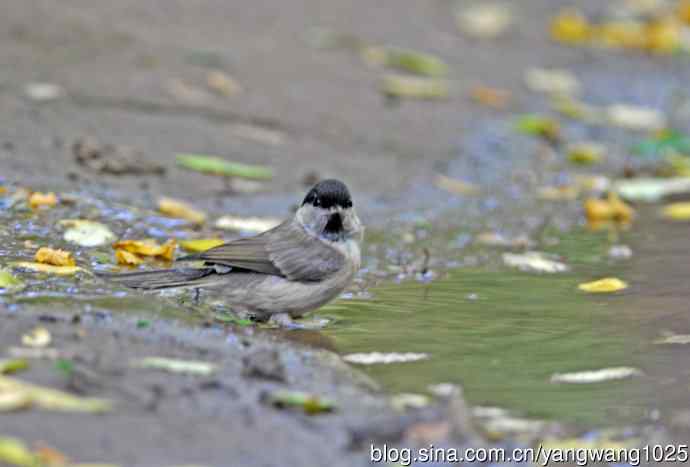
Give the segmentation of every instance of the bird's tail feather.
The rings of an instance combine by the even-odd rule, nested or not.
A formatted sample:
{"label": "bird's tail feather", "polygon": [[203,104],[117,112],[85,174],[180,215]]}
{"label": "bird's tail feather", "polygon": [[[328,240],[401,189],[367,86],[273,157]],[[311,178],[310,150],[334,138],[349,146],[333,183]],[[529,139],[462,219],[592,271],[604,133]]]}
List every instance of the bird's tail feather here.
{"label": "bird's tail feather", "polygon": [[214,268],[178,268],[171,269],[147,271],[127,273],[98,273],[97,276],[130,288],[153,290],[166,288],[192,286],[196,285],[205,278],[215,273]]}

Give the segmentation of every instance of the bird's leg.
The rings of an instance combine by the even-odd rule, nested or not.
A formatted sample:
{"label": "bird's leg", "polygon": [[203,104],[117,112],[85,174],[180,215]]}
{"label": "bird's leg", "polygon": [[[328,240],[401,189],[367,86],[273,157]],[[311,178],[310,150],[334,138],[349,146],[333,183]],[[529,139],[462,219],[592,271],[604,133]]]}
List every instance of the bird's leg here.
{"label": "bird's leg", "polygon": [[294,322],[288,313],[275,313],[270,316],[269,322],[274,324],[281,328],[288,329],[304,329],[304,326],[300,324]]}
{"label": "bird's leg", "polygon": [[200,301],[201,290],[197,287],[198,288],[194,288],[194,295],[193,300],[196,305],[198,305]]}

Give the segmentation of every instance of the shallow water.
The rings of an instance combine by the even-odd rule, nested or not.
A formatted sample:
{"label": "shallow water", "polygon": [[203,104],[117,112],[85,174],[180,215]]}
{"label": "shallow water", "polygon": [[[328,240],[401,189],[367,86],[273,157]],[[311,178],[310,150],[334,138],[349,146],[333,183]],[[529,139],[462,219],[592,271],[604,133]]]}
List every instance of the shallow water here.
{"label": "shallow water", "polygon": [[[684,346],[662,346],[651,343],[666,331],[688,333],[687,274],[690,264],[686,250],[687,225],[672,225],[649,222],[622,236],[621,240],[632,245],[635,255],[631,260],[613,261],[605,256],[610,245],[608,235],[581,230],[561,237],[558,244],[546,250],[560,253],[573,270],[563,274],[536,274],[516,271],[501,267],[459,268],[430,283],[409,280],[374,288],[371,300],[340,301],[322,312],[336,320],[328,330],[338,352],[420,352],[430,354],[426,361],[364,367],[365,371],[394,392],[425,392],[430,384],[445,382],[461,383],[471,403],[504,407],[524,416],[569,421],[590,425],[608,425],[649,420],[664,412],[668,413],[685,406],[689,363],[683,363]],[[550,383],[553,373],[600,369],[617,366],[629,366],[643,369],[645,376],[616,381],[577,385]],[[576,290],[579,283],[607,276],[618,276],[632,284],[628,290],[609,295],[590,295]]]}
{"label": "shallow water", "polygon": [[[468,246],[468,232],[423,233],[413,245],[455,245],[442,264],[476,264],[468,258],[482,258],[478,266],[437,270],[433,280],[404,279],[399,282],[388,280],[348,300],[342,299],[318,312],[318,316],[334,319],[323,332],[289,333],[289,337],[343,353],[364,352],[420,352],[429,354],[428,360],[412,363],[370,366],[362,368],[392,392],[425,392],[430,384],[445,382],[460,383],[472,404],[499,406],[523,416],[573,422],[591,426],[643,421],[687,407],[687,389],[690,385],[690,363],[685,346],[659,346],[652,343],[665,333],[690,334],[687,279],[690,274],[690,254],[687,249],[688,225],[657,222],[654,211],[643,212],[631,231],[622,233],[617,242],[629,244],[635,253],[632,259],[613,261],[606,256],[612,241],[608,233],[594,233],[581,228],[567,234],[551,231],[541,232],[542,250],[560,255],[573,270],[559,274],[532,274],[503,267],[498,249]],[[156,297],[114,288],[86,272],[68,278],[14,270],[27,286],[19,293],[0,295],[0,300],[20,312],[34,310],[79,314],[106,322],[123,313],[132,318],[176,320],[194,326],[214,319],[216,309],[191,301],[190,295]],[[59,219],[85,217],[84,205],[80,208],[64,207],[38,213],[11,209],[1,210],[0,247],[1,265],[11,269],[11,261],[30,260],[38,244],[65,248],[76,252],[77,263],[89,270],[111,270],[114,259],[110,245],[86,250],[64,242],[56,223]],[[190,235],[177,224],[163,221],[147,212],[112,207],[93,199],[84,203],[109,224],[119,238],[182,237]],[[643,369],[645,376],[624,380],[585,385],[551,384],[550,377],[555,373],[598,369],[616,366],[630,366]],[[414,256],[401,245],[389,247],[390,238],[373,231],[368,240],[388,257],[383,261],[367,256],[372,274],[397,258],[410,259]],[[614,275],[631,283],[630,289],[611,295],[588,295],[577,290],[577,283]],[[168,264],[152,260],[146,267],[164,267]]]}

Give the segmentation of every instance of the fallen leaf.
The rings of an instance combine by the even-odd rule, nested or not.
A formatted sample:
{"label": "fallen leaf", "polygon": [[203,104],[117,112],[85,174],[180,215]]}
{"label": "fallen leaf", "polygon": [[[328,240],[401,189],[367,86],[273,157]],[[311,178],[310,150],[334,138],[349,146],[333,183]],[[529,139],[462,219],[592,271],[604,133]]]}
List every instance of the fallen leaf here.
{"label": "fallen leaf", "polygon": [[219,229],[245,232],[260,233],[271,229],[277,226],[281,223],[281,219],[271,218],[265,218],[251,217],[245,218],[233,216],[223,216],[218,218],[214,226]]}
{"label": "fallen leaf", "polygon": [[585,384],[624,379],[634,376],[640,376],[644,374],[638,369],[630,367],[612,367],[589,371],[566,373],[556,373],[552,375],[550,381],[556,383]]}
{"label": "fallen leaf", "polygon": [[662,210],[662,214],[665,218],[678,221],[686,221],[690,220],[690,202],[676,202],[664,206]]}
{"label": "fallen leaf", "polygon": [[396,69],[423,76],[438,77],[447,75],[448,69],[448,65],[439,58],[433,55],[409,50],[385,47],[366,47],[362,52],[364,60],[371,65],[379,65]]}
{"label": "fallen leaf", "polygon": [[56,266],[75,266],[76,263],[71,253],[60,249],[54,249],[46,247],[41,247],[36,253],[34,259],[39,263]]}
{"label": "fallen leaf", "polygon": [[115,256],[117,263],[121,265],[132,266],[136,266],[143,263],[143,259],[135,254],[131,253],[128,251],[121,249],[117,249],[115,252]]}
{"label": "fallen leaf", "polygon": [[204,239],[184,240],[179,242],[180,246],[187,251],[196,253],[198,252],[202,252],[214,247],[219,246],[225,243],[224,240],[215,238],[216,239]]}
{"label": "fallen leaf", "polygon": [[63,219],[58,224],[66,229],[63,236],[65,241],[85,247],[94,247],[104,245],[115,240],[115,236],[108,226],[98,222],[80,219]]}
{"label": "fallen leaf", "polygon": [[503,35],[508,31],[513,22],[513,12],[507,5],[496,3],[480,3],[456,12],[456,23],[461,32],[473,38],[482,39],[494,39]]}
{"label": "fallen leaf", "polygon": [[29,195],[28,201],[31,208],[34,209],[44,207],[48,208],[56,206],[58,202],[58,199],[55,193],[52,192],[48,193],[34,192]]}
{"label": "fallen leaf", "polygon": [[550,118],[532,114],[528,114],[519,117],[516,123],[516,128],[519,132],[530,135],[541,137],[550,142],[556,142],[560,140],[560,126],[558,122]]}
{"label": "fallen leaf", "polygon": [[606,149],[604,145],[594,142],[582,142],[569,145],[566,149],[566,153],[569,161],[576,164],[583,165],[588,165],[598,163],[603,160]]}
{"label": "fallen leaf", "polygon": [[573,95],[579,93],[581,86],[579,81],[573,73],[567,70],[556,69],[530,68],[526,70],[524,79],[527,86],[531,91],[548,94],[559,95]]}
{"label": "fallen leaf", "polygon": [[187,203],[167,197],[161,197],[158,202],[158,208],[161,213],[171,217],[183,219],[198,225],[203,224],[206,220],[206,214],[198,210],[197,210]]}
{"label": "fallen leaf", "polygon": [[12,412],[29,408],[32,402],[30,397],[25,393],[17,391],[0,391],[0,414],[7,412]]}
{"label": "fallen leaf", "polygon": [[176,157],[177,164],[182,167],[200,172],[231,177],[237,177],[258,180],[270,180],[273,175],[272,169],[264,166],[250,165],[225,161],[224,159],[214,156],[191,154],[178,154]]}
{"label": "fallen leaf", "polygon": [[65,91],[60,85],[49,83],[28,83],[24,89],[26,96],[30,99],[34,101],[42,102],[54,100],[62,97],[65,95]]}
{"label": "fallen leaf", "polygon": [[83,270],[81,267],[75,266],[56,266],[47,264],[22,261],[10,263],[10,265],[29,270],[36,272],[40,272],[59,275],[72,275]]}
{"label": "fallen leaf", "polygon": [[202,361],[197,361],[173,359],[158,357],[146,357],[132,362],[132,366],[140,368],[164,370],[173,373],[182,373],[200,376],[207,376],[212,374],[217,370],[217,365]]}
{"label": "fallen leaf", "polygon": [[9,374],[18,372],[26,369],[30,366],[26,359],[16,358],[14,359],[0,359],[0,374]]}
{"label": "fallen leaf", "polygon": [[431,401],[429,397],[422,394],[406,393],[394,394],[390,399],[391,405],[395,410],[402,411],[410,409],[416,409],[425,407],[429,405]]}
{"label": "fallen leaf", "polygon": [[335,410],[336,406],[335,402],[329,399],[313,394],[298,391],[284,390],[277,390],[263,395],[264,402],[279,408],[301,408],[306,414],[311,415],[327,412],[331,412]]}
{"label": "fallen leaf", "polygon": [[658,202],[667,196],[688,193],[690,193],[690,178],[681,177],[675,178],[639,178],[618,180],[614,182],[616,191],[624,198],[631,201]]}
{"label": "fallen leaf", "polygon": [[60,391],[28,383],[23,382],[19,380],[5,376],[0,376],[0,394],[8,392],[17,392],[25,394],[30,398],[32,406],[48,410],[59,411],[84,412],[99,413],[109,411],[112,407],[111,402],[107,400],[90,398],[84,398],[76,396]]}
{"label": "fallen leaf", "polygon": [[22,335],[21,339],[22,345],[27,347],[38,348],[42,348],[46,347],[50,344],[52,339],[50,332],[46,328],[42,327],[36,327],[26,334]]}
{"label": "fallen leaf", "polygon": [[582,121],[591,124],[599,124],[605,120],[605,111],[598,107],[586,103],[571,96],[560,94],[552,96],[550,104],[553,110],[569,118]]}
{"label": "fallen leaf", "polygon": [[470,95],[473,100],[483,105],[497,109],[505,109],[509,105],[512,98],[511,91],[479,85],[472,88]]}
{"label": "fallen leaf", "polygon": [[240,93],[242,89],[241,85],[236,80],[219,70],[208,71],[207,78],[207,84],[210,89],[223,96],[230,97]]}
{"label": "fallen leaf", "polygon": [[38,459],[23,442],[15,438],[0,436],[0,462],[8,464],[11,466],[22,467],[43,467]]}
{"label": "fallen leaf", "polygon": [[633,254],[632,249],[626,245],[612,245],[608,250],[607,254],[610,258],[618,260],[623,260],[631,258]]}
{"label": "fallen leaf", "polygon": [[0,195],[4,195],[7,194],[7,187],[0,185]]}
{"label": "fallen leaf", "polygon": [[654,344],[661,345],[665,345],[669,344],[676,345],[681,345],[690,344],[690,335],[669,335],[658,339],[654,341]]}
{"label": "fallen leaf", "polygon": [[399,75],[386,75],[383,79],[381,87],[382,91],[386,96],[398,98],[412,98],[433,100],[446,99],[449,94],[449,89],[447,81],[441,79]]}
{"label": "fallen leaf", "polygon": [[670,16],[653,19],[645,25],[646,49],[654,53],[661,54],[670,54],[678,50],[681,46],[684,31],[679,21]]}
{"label": "fallen leaf", "polygon": [[440,174],[438,174],[434,179],[434,185],[439,188],[447,192],[458,195],[475,195],[479,193],[479,186]]}
{"label": "fallen leaf", "polygon": [[343,360],[350,363],[366,365],[377,364],[385,364],[411,362],[422,360],[429,358],[429,355],[425,353],[390,353],[373,352],[369,353],[354,353],[343,356]]}
{"label": "fallen leaf", "polygon": [[8,271],[0,270],[0,289],[9,292],[15,292],[20,290],[24,288],[25,284],[19,279],[15,277]]}
{"label": "fallen leaf", "polygon": [[548,255],[544,253],[535,251],[529,251],[521,254],[503,253],[502,259],[507,266],[518,268],[523,271],[551,273],[555,273],[568,271],[569,267],[565,264],[552,258]]}
{"label": "fallen leaf", "polygon": [[175,240],[171,239],[161,245],[150,239],[144,240],[121,240],[112,244],[112,247],[116,250],[124,250],[130,253],[145,256],[159,257],[169,261],[173,259],[175,250],[177,245]]}
{"label": "fallen leaf", "polygon": [[581,290],[590,293],[610,293],[625,289],[629,286],[627,283],[617,278],[610,277],[594,281],[580,284],[577,286]]}
{"label": "fallen leaf", "polygon": [[572,45],[580,45],[589,41],[592,36],[592,30],[590,24],[585,16],[576,10],[568,8],[561,11],[557,16],[553,18],[550,24],[550,34],[552,39],[559,42]]}
{"label": "fallen leaf", "polygon": [[609,123],[615,126],[634,131],[651,131],[660,130],[666,127],[667,123],[666,117],[659,111],[654,109],[644,107],[620,104],[608,106],[607,115]]}
{"label": "fallen leaf", "polygon": [[631,207],[621,200],[615,192],[610,191],[607,199],[602,199],[590,198],[585,201],[584,207],[587,218],[590,223],[605,221],[614,221],[622,223],[628,223],[633,219],[635,212]]}

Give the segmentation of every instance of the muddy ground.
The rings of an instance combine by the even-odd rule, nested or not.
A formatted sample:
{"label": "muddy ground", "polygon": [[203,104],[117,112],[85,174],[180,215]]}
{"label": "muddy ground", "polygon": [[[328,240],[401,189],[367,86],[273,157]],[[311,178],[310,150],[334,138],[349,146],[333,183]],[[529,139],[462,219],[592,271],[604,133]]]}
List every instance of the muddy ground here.
{"label": "muddy ground", "polygon": [[[508,38],[480,43],[459,35],[451,15],[451,2],[400,0],[346,2],[299,0],[272,2],[80,0],[60,3],[32,0],[0,6],[0,177],[6,182],[39,189],[88,193],[149,208],[160,193],[188,200],[209,211],[285,216],[302,195],[306,178],[335,176],[346,181],[354,192],[358,209],[368,225],[378,228],[408,212],[424,212],[456,203],[441,191],[429,188],[435,172],[466,175],[465,142],[497,114],[466,98],[473,85],[486,84],[514,91],[516,112],[535,108],[521,81],[527,66],[566,67],[599,84],[593,95],[626,95],[619,78],[656,80],[667,87],[688,77],[687,63],[665,58],[566,48],[547,41],[547,20],[569,1],[535,0],[516,2],[519,26]],[[134,319],[94,312],[76,304],[57,310],[40,305],[14,305],[1,309],[0,343],[16,346],[21,335],[39,322],[52,332],[56,347],[76,357],[77,369],[69,376],[55,370],[53,361],[38,362],[26,375],[27,380],[117,401],[117,410],[107,415],[64,415],[35,411],[1,415],[0,435],[14,435],[31,443],[43,441],[81,462],[111,462],[126,466],[164,466],[194,463],[217,466],[282,465],[367,465],[367,439],[394,440],[417,420],[446,420],[435,408],[400,416],[372,382],[353,371],[332,354],[268,333],[234,327],[190,328],[160,320],[141,330]],[[368,68],[350,48],[320,49],[312,45],[318,27],[367,41],[437,53],[451,66],[452,98],[446,102],[385,102],[377,88],[382,72]],[[221,180],[174,167],[175,152],[214,153],[235,161],[270,165],[277,175],[259,194],[229,194]],[[141,150],[146,160],[167,168],[164,176],[114,176],[90,172],[75,162],[71,145],[84,136]],[[336,413],[311,417],[262,404],[263,394],[284,386],[336,397],[340,408]],[[218,362],[222,370],[214,377],[195,378],[129,368],[128,361],[150,354]],[[242,91],[228,98],[207,94],[184,100],[170,93],[171,79],[202,86],[208,69],[222,69],[240,84]],[[29,82],[53,82],[65,88],[65,97],[43,104],[26,99],[24,87]],[[466,414],[456,414],[456,440],[465,437]],[[488,175],[477,180],[498,187],[505,179]],[[625,161],[613,158],[607,161],[609,171],[619,170]],[[583,8],[596,12],[600,2],[582,1]],[[253,371],[254,358],[269,370]],[[533,217],[526,223],[537,229],[541,220]],[[527,200],[520,207],[528,213],[532,207]],[[518,213],[507,204],[504,212]]]}

